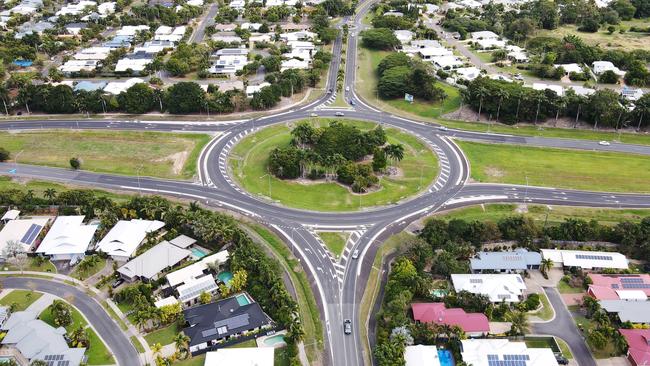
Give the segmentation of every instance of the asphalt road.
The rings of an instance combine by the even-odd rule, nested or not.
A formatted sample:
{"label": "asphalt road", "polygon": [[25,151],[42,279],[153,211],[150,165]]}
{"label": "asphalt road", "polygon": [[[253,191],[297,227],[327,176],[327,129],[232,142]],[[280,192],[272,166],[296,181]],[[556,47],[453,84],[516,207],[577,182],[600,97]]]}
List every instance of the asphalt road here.
{"label": "asphalt road", "polygon": [[575,359],[580,366],[596,366],[596,363],[585,343],[582,333],[578,330],[572,317],[568,310],[562,301],[559,294],[556,289],[545,287],[544,290],[555,311],[556,317],[551,321],[547,323],[537,323],[532,326],[534,333],[539,334],[552,335],[561,338],[567,342]]}
{"label": "asphalt road", "polygon": [[56,281],[52,281],[43,279],[14,277],[5,277],[0,280],[3,288],[24,289],[38,291],[48,293],[64,299],[74,305],[88,320],[104,341],[120,366],[140,365],[140,359],[136,350],[130,340],[114,321],[107,314],[103,307],[88,295],[75,287]]}

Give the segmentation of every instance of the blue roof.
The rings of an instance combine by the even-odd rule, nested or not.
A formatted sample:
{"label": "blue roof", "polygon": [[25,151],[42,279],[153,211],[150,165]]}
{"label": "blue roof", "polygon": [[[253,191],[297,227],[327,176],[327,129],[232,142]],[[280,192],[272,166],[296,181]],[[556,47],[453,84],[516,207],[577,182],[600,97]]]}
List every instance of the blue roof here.
{"label": "blue roof", "polygon": [[88,92],[103,89],[107,84],[108,83],[102,81],[98,82],[86,81],[80,81],[75,85],[74,90],[75,91],[83,90]]}
{"label": "blue roof", "polygon": [[541,263],[541,254],[537,252],[530,252],[523,248],[519,248],[514,251],[496,252],[478,252],[475,258],[470,259],[471,270],[524,270],[531,266],[539,266]]}

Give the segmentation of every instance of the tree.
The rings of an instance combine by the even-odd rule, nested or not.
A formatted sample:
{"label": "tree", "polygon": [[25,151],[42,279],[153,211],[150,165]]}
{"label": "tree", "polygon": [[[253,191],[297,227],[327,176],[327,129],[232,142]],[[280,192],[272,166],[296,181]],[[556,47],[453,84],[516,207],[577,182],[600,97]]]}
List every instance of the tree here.
{"label": "tree", "polygon": [[160,308],[160,319],[163,324],[170,324],[178,320],[182,312],[181,303],[174,303],[176,304],[165,305]]}
{"label": "tree", "polygon": [[53,202],[56,197],[57,192],[55,189],[51,188],[47,188],[43,193],[43,197],[47,199],[50,203]]}
{"label": "tree", "polygon": [[401,161],[404,157],[404,149],[403,145],[399,144],[390,144],[384,147],[384,151],[387,157],[392,161],[397,161],[397,162]]}
{"label": "tree", "polygon": [[591,329],[588,334],[587,338],[590,344],[595,348],[600,350],[604,349],[608,342],[608,340],[606,336],[598,329]]}
{"label": "tree", "polygon": [[598,77],[598,82],[606,84],[614,84],[618,83],[619,79],[619,76],[611,70],[608,70],[604,72]]}
{"label": "tree", "polygon": [[636,11],[636,7],[632,3],[630,0],[615,0],[609,4],[609,8],[615,10],[622,20],[629,21],[634,17]]}
{"label": "tree", "polygon": [[190,338],[183,333],[178,333],[174,338],[175,347],[178,353],[185,354],[185,357],[191,357],[191,353],[189,351],[189,344]]}
{"label": "tree", "polygon": [[28,260],[27,255],[21,243],[15,240],[9,240],[3,250],[3,255],[7,260],[10,263],[14,265],[20,269],[21,273]]}
{"label": "tree", "polygon": [[10,157],[10,152],[4,148],[0,147],[0,162],[4,162],[8,160]]}
{"label": "tree", "polygon": [[205,93],[198,84],[191,82],[180,82],[171,86],[166,93],[166,105],[169,112],[173,114],[183,114],[199,112],[204,104],[205,97]]}
{"label": "tree", "polygon": [[74,157],[69,160],[69,163],[72,169],[76,170],[80,169],[81,165],[81,162],[79,158],[75,157]]}
{"label": "tree", "polygon": [[647,86],[650,82],[650,73],[643,62],[639,60],[634,60],[628,67],[628,69],[624,77],[626,83],[631,85],[642,86]]}
{"label": "tree", "polygon": [[637,131],[639,131],[644,121],[645,121],[647,125],[647,119],[650,118],[650,93],[646,93],[640,98],[635,102],[635,107],[633,113],[638,121],[637,127]]}
{"label": "tree", "polygon": [[374,28],[372,29],[365,30],[360,33],[360,35],[362,38],[362,43],[365,47],[373,49],[386,50],[390,50],[400,45],[400,43],[391,29],[385,28]]}
{"label": "tree", "polygon": [[153,90],[145,83],[137,83],[118,95],[118,100],[119,104],[127,113],[138,114],[142,114],[151,111],[154,107],[156,103]]}
{"label": "tree", "polygon": [[77,104],[71,87],[67,85],[57,85],[50,90],[47,94],[46,101],[44,107],[44,112],[55,114],[67,114],[77,112]]}
{"label": "tree", "polygon": [[397,66],[384,71],[378,82],[377,89],[379,94],[382,98],[391,99],[399,97],[403,97],[405,92],[409,89],[409,82],[411,74],[411,69],[407,66]]}
{"label": "tree", "polygon": [[[48,366],[48,363],[45,361],[37,359],[34,359],[30,364],[30,366]],[[5,363],[1,364],[4,366],[10,366],[16,365],[14,359],[10,360],[14,362],[14,364],[12,365],[11,362]]]}
{"label": "tree", "polygon": [[394,52],[396,53],[391,53],[382,59],[377,68],[377,72],[379,76],[382,76],[385,71],[394,67],[403,66],[411,66],[412,60],[406,53],[402,52]]}
{"label": "tree", "polygon": [[373,151],[373,156],[372,165],[373,171],[377,172],[381,171],[386,168],[387,164],[387,159],[386,154],[383,149],[376,148],[374,152]]}
{"label": "tree", "polygon": [[542,260],[540,264],[540,270],[545,276],[546,277],[547,276],[547,272],[553,267],[553,262],[550,258],[546,258]]}
{"label": "tree", "polygon": [[212,296],[210,293],[206,292],[202,292],[199,297],[199,300],[201,304],[207,304],[211,302],[212,300]]}
{"label": "tree", "polygon": [[62,327],[66,327],[72,323],[72,318],[70,306],[65,303],[64,301],[60,300],[54,300],[50,306],[50,310],[54,319],[54,323],[58,326]]}
{"label": "tree", "polygon": [[374,351],[374,355],[378,366],[401,366],[405,365],[404,355],[405,347],[405,343],[399,337],[395,337],[395,338],[377,345]]}
{"label": "tree", "polygon": [[515,335],[524,335],[528,331],[529,325],[528,319],[526,313],[519,311],[515,311],[507,314],[507,319],[511,324],[511,333]]}
{"label": "tree", "polygon": [[232,291],[236,293],[241,291],[246,287],[248,275],[245,269],[240,269],[236,271],[235,271],[229,285]]}

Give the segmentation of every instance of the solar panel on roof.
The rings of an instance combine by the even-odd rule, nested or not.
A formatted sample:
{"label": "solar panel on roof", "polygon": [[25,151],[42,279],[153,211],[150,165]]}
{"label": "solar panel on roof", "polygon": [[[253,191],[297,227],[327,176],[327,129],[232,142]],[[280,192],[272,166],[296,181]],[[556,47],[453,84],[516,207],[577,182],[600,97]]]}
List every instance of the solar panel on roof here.
{"label": "solar panel on roof", "polygon": [[21,242],[27,244],[27,245],[31,245],[36,238],[39,232],[41,231],[42,227],[41,225],[33,224],[31,224],[31,225],[21,240]]}
{"label": "solar panel on roof", "polygon": [[578,259],[597,260],[605,260],[609,261],[613,260],[613,257],[611,256],[599,255],[591,255],[581,254],[577,254],[575,257]]}
{"label": "solar panel on roof", "polygon": [[205,337],[209,337],[213,336],[217,334],[217,330],[215,328],[212,328],[202,331],[202,335],[205,339]]}
{"label": "solar panel on roof", "polygon": [[470,279],[469,282],[472,283],[483,283],[483,280],[478,278],[472,278],[474,279]]}
{"label": "solar panel on roof", "polygon": [[216,329],[220,327],[226,326],[230,329],[234,329],[249,325],[249,314],[241,314],[236,316],[221,320],[214,323]]}

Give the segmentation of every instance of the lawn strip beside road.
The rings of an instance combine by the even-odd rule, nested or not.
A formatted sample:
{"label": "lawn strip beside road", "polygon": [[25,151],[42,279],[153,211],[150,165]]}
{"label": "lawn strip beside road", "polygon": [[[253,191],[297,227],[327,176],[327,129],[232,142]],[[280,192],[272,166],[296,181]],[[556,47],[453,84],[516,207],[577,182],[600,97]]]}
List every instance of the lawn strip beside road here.
{"label": "lawn strip beside road", "polygon": [[[369,329],[370,317],[376,315],[371,313],[376,302],[383,300],[376,297],[380,294],[382,270],[384,263],[384,258],[398,251],[401,244],[413,236],[405,232],[401,232],[388,238],[377,251],[373,263],[359,308],[360,328],[361,338],[364,350],[364,354],[367,355],[373,354],[369,342]],[[372,360],[366,359],[365,361],[369,363]]]}
{"label": "lawn strip beside road", "polygon": [[516,145],[501,145],[459,141],[459,145],[469,159],[471,168],[471,176],[474,181],[488,183],[503,183],[572,189],[609,192],[635,192],[644,193],[650,191],[650,160],[646,156],[618,153],[583,151],[564,149],[531,147]]}
{"label": "lawn strip beside road", "polygon": [[12,304],[16,304],[14,311],[23,311],[26,309],[43,295],[42,293],[25,290],[12,290],[12,291],[0,299],[0,305],[5,306],[11,306]]}
{"label": "lawn strip beside road", "polygon": [[331,252],[337,257],[341,255],[343,251],[348,237],[347,233],[341,232],[318,232],[318,234]]}
{"label": "lawn strip beside road", "polygon": [[545,321],[551,320],[554,316],[554,312],[545,293],[542,292],[538,294],[542,305],[542,307],[539,311],[532,313],[530,313],[530,315],[535,316]]}
{"label": "lawn strip beside road", "polygon": [[85,170],[126,175],[138,175],[164,178],[191,179],[196,173],[196,161],[201,150],[210,139],[210,135],[191,133],[139,132],[131,131],[113,131],[38,130],[40,131],[0,132],[0,145],[11,152],[13,160],[18,157],[18,163],[68,168],[70,158],[77,157],[81,160],[81,168]]}
{"label": "lawn strip beside road", "polygon": [[52,182],[36,180],[28,180],[21,178],[12,179],[12,177],[6,176],[0,176],[0,190],[5,192],[9,190],[15,189],[25,193],[30,190],[38,197],[43,197],[43,193],[48,189],[53,189],[58,193],[78,189],[91,190],[95,197],[107,197],[119,203],[129,200],[133,195],[119,194],[114,193],[104,190],[92,190],[85,186],[64,185]]}
{"label": "lawn strip beside road", "polygon": [[174,343],[174,337],[182,331],[182,327],[179,322],[175,322],[170,325],[160,329],[154,331],[144,336],[145,339],[150,346],[158,343],[164,346],[168,344]]}
{"label": "lawn strip beside road", "polygon": [[102,305],[107,312],[118,324],[122,330],[127,331],[128,327],[125,322],[121,319],[113,309],[106,301],[102,301]]}
{"label": "lawn strip beside road", "polygon": [[[309,362],[314,362],[320,359],[323,347],[323,330],[318,307],[307,277],[301,266],[300,262],[294,257],[284,243],[274,234],[260,225],[256,224],[250,224],[247,226],[266,242],[269,248],[277,259],[281,261],[281,265],[287,270],[296,291],[296,299],[305,336],[303,341]],[[279,350],[276,348],[276,357]]]}
{"label": "lawn strip beside road", "polygon": [[[404,145],[404,157],[401,161],[391,164],[401,171],[401,176],[384,176],[380,178],[379,189],[361,195],[353,193],[349,188],[335,182],[309,182],[305,184],[297,182],[278,179],[268,174],[267,166],[270,153],[274,148],[287,146],[291,141],[290,128],[286,125],[277,125],[264,129],[241,140],[233,149],[229,162],[235,180],[247,191],[257,195],[268,197],[290,207],[320,211],[352,211],[360,208],[378,206],[396,203],[425,190],[437,175],[438,169],[437,157],[424,142],[413,136],[392,128],[386,129],[388,142],[394,144],[398,143]],[[377,124],[361,121],[340,120],[341,122],[353,124],[362,130],[374,128]],[[318,119],[312,123],[316,126],[328,124],[329,120]]]}
{"label": "lawn strip beside road", "polygon": [[130,339],[131,342],[139,353],[143,353],[145,352],[144,348],[137,338],[136,336],[131,336]]}

